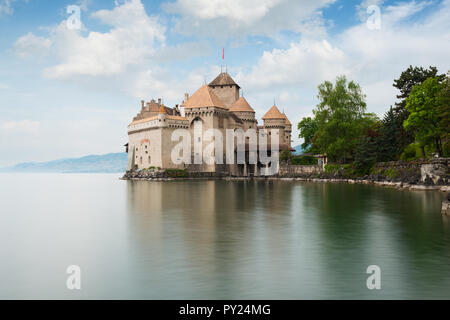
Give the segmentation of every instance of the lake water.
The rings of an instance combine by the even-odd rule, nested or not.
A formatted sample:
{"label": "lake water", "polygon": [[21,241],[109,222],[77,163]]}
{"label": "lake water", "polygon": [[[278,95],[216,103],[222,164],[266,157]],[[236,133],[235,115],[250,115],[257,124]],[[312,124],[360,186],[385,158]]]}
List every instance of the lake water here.
{"label": "lake water", "polygon": [[[118,180],[120,174],[0,174],[0,299],[58,298],[62,299],[373,299],[450,298],[450,221],[441,215],[440,208],[445,194],[437,192],[409,191],[363,185],[331,184],[273,181],[234,181],[135,182]],[[66,289],[66,267],[77,264],[81,269],[81,291]],[[381,269],[381,290],[368,290],[366,284],[368,265],[378,265]]]}

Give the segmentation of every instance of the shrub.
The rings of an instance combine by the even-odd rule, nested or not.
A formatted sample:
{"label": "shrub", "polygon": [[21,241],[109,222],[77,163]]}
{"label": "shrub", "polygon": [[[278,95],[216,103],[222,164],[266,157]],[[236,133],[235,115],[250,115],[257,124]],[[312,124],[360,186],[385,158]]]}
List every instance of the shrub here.
{"label": "shrub", "polygon": [[174,178],[187,177],[188,175],[188,173],[186,169],[166,169],[166,173],[168,177]]}
{"label": "shrub", "polygon": [[288,162],[292,159],[292,155],[291,151],[287,150],[282,150],[284,151],[281,151],[279,158],[280,162]]}
{"label": "shrub", "polygon": [[316,165],[318,164],[318,160],[315,158],[311,156],[293,156],[291,159],[291,164],[296,165]]}
{"label": "shrub", "polygon": [[416,143],[412,143],[406,147],[400,157],[401,160],[413,160],[421,157],[421,153],[419,145]]}

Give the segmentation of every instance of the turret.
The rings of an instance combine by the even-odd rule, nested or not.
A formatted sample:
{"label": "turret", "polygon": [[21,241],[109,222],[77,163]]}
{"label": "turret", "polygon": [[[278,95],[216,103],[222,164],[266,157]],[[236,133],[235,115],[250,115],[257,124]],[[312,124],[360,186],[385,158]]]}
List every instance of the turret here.
{"label": "turret", "polygon": [[257,130],[256,129],[257,125],[256,124],[257,122],[255,118],[255,112],[253,108],[252,108],[244,97],[240,97],[229,109],[229,111],[234,113],[237,116],[244,122],[245,126],[244,125],[244,130],[248,130],[249,128]]}
{"label": "turret", "polygon": [[280,112],[276,105],[273,105],[269,110],[262,118],[264,122],[264,129],[268,129],[270,136],[274,130],[279,130],[279,143],[282,144],[288,144],[286,140],[285,133],[286,123],[286,119],[284,115]]}
{"label": "turret", "polygon": [[239,94],[240,86],[237,84],[235,82],[227,72],[224,73],[220,73],[210,84],[209,82],[209,87],[213,89],[213,91],[221,101],[223,101],[228,108],[239,99]]}
{"label": "turret", "polygon": [[168,125],[167,124],[166,119],[167,113],[165,109],[164,105],[161,105],[158,112],[158,118],[159,126],[160,126],[164,127]]}

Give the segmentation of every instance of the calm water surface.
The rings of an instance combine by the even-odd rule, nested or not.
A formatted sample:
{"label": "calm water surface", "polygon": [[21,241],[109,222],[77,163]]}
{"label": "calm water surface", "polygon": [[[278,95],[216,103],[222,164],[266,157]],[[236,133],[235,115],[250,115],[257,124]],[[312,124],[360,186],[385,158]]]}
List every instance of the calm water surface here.
{"label": "calm water surface", "polygon": [[[441,202],[445,195],[437,192],[415,192],[361,185],[284,182],[255,182],[197,181],[175,182],[131,182],[118,180],[119,175],[31,174],[1,174],[0,179],[0,299],[31,298],[93,299],[98,298],[131,299],[347,299],[450,298],[450,222],[440,214]],[[70,265],[80,265],[82,272],[82,291],[69,291],[66,287],[66,268]],[[382,290],[368,290],[366,286],[366,267],[379,264],[382,274]]]}

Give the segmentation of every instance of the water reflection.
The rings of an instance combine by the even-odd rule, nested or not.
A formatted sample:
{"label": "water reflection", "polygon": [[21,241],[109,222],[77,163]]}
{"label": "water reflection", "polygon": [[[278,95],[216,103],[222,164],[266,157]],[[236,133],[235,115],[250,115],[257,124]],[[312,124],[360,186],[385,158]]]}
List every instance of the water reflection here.
{"label": "water reflection", "polygon": [[[359,185],[329,184],[310,184],[270,181],[259,182],[249,181],[234,182],[218,181],[188,181],[184,182],[127,182],[129,245],[135,269],[134,276],[137,290],[145,297],[177,298],[405,298],[450,297],[448,268],[450,264],[448,223],[440,217],[439,208],[443,195],[435,192],[413,192]],[[366,267],[373,264],[380,265],[383,276],[383,291],[369,291],[366,287]]]}
{"label": "water reflection", "polygon": [[[55,174],[17,175],[1,175],[2,209],[0,215],[0,299],[170,299],[219,299],[428,298],[450,298],[450,231],[448,219],[440,214],[441,202],[445,195],[437,192],[414,192],[360,185],[303,183],[276,181],[238,181],[130,182],[118,180],[116,175],[61,175]],[[82,267],[82,291],[75,292],[66,289],[66,267],[73,263]],[[369,291],[366,287],[366,267],[374,263],[382,268],[382,291]]]}

